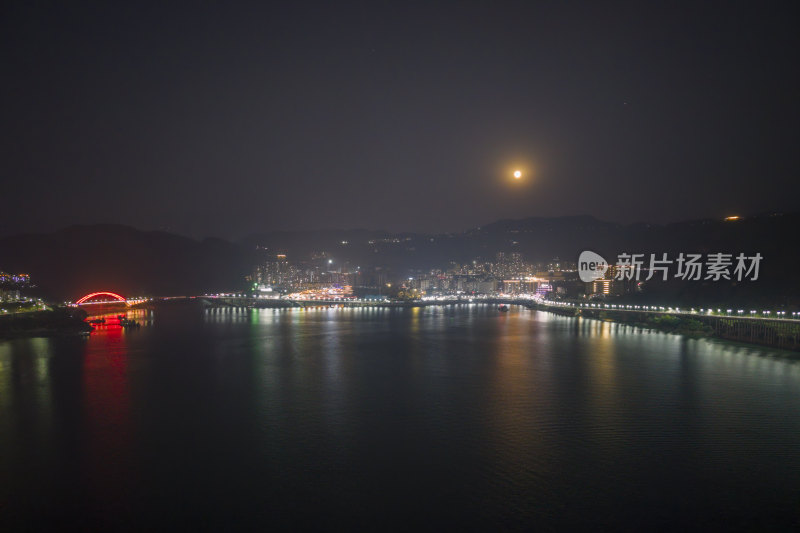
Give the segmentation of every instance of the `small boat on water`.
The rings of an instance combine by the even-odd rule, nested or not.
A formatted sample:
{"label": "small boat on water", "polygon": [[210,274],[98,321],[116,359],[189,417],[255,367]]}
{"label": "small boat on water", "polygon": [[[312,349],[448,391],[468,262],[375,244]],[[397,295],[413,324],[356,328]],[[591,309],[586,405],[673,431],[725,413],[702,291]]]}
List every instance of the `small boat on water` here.
{"label": "small boat on water", "polygon": [[134,320],[129,319],[125,318],[121,318],[123,319],[120,319],[120,325],[124,328],[139,328],[140,324]]}
{"label": "small boat on water", "polygon": [[509,309],[508,305],[504,304],[502,304],[498,306],[498,310],[502,312],[508,312],[509,310]]}
{"label": "small boat on water", "polygon": [[105,324],[105,319],[103,318],[98,318],[96,319],[88,320],[88,323],[91,324],[96,325]]}

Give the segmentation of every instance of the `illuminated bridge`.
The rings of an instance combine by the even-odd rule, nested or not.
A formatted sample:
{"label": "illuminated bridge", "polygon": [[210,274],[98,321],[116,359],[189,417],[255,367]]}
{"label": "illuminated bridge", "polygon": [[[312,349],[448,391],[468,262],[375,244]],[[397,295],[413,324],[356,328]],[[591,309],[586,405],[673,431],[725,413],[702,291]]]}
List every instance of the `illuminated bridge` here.
{"label": "illuminated bridge", "polygon": [[113,292],[105,291],[89,293],[76,301],[74,305],[79,306],[98,305],[121,304],[128,306],[136,305],[147,300],[144,298],[136,298],[128,299],[123,296]]}

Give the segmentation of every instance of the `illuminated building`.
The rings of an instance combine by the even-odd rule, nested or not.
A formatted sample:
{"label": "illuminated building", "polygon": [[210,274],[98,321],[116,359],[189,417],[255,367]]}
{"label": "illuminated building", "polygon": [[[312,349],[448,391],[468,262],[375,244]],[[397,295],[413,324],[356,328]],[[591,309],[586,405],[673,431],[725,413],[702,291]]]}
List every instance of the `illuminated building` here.
{"label": "illuminated building", "polygon": [[552,291],[552,285],[548,283],[541,283],[537,285],[535,292],[535,293],[540,296],[544,296],[548,294],[548,293]]}
{"label": "illuminated building", "polygon": [[20,291],[17,289],[6,289],[0,288],[0,301],[19,301],[21,298]]}
{"label": "illuminated building", "polygon": [[498,280],[492,277],[490,277],[478,282],[477,292],[483,294],[492,294],[496,292],[498,284]]}
{"label": "illuminated building", "polygon": [[7,284],[26,285],[30,285],[30,275],[22,273],[18,274],[9,274],[4,272],[0,272],[0,283]]}
{"label": "illuminated building", "polygon": [[611,293],[612,281],[611,279],[603,278],[591,282],[592,287],[591,294],[597,294],[608,295]]}

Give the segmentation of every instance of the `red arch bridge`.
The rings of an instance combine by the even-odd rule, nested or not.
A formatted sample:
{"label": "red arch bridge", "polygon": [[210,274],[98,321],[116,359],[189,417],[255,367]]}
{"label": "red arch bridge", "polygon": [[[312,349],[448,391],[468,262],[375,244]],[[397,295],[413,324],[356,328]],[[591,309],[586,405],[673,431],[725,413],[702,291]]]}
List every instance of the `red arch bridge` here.
{"label": "red arch bridge", "polygon": [[128,306],[134,305],[146,301],[146,298],[133,298],[129,299],[116,293],[107,291],[101,291],[88,294],[76,301],[74,305],[79,306],[102,304],[124,304]]}

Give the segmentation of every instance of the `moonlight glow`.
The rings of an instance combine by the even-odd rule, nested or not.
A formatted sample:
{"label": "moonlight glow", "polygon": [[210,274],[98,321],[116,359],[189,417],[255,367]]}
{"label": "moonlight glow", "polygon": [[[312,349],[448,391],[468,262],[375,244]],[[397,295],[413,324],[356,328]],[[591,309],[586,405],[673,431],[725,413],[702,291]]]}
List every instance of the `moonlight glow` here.
{"label": "moonlight glow", "polygon": [[515,179],[520,179],[522,174],[520,170],[515,170],[517,171],[514,171],[513,175]]}

